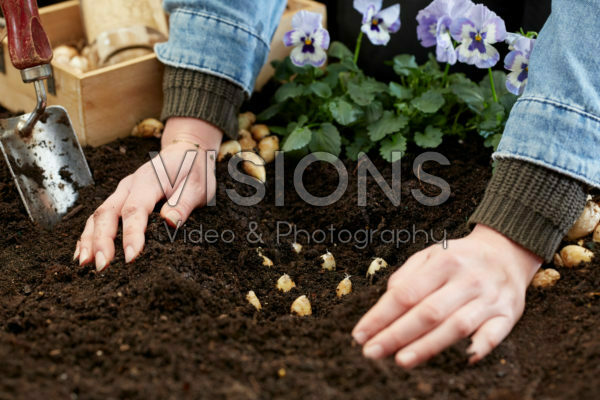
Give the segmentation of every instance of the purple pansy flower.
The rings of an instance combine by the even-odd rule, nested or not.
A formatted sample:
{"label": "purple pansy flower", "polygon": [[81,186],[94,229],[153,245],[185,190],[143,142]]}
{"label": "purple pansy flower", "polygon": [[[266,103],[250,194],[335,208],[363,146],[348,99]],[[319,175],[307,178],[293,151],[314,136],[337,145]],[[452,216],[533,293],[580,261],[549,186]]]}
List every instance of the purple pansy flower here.
{"label": "purple pansy flower", "polygon": [[483,69],[492,67],[499,61],[500,57],[499,52],[491,45],[505,40],[507,34],[504,21],[493,12],[483,5],[479,4],[470,9],[466,17],[457,19],[453,22],[450,30],[453,38],[460,43],[456,50],[457,56],[459,61],[476,66]]}
{"label": "purple pansy flower", "polygon": [[295,14],[292,20],[292,25],[293,29],[285,34],[283,43],[287,46],[296,46],[292,51],[290,57],[292,62],[298,66],[303,66],[309,64],[318,67],[322,66],[326,62],[327,56],[325,50],[329,49],[330,39],[329,32],[322,27],[322,15],[317,13],[310,12],[302,10]]}
{"label": "purple pansy flower", "polygon": [[453,65],[457,62],[457,57],[449,30],[452,23],[455,19],[465,16],[474,5],[471,0],[434,0],[429,6],[419,12],[417,16],[418,25],[417,30],[418,37],[424,47],[429,47],[436,46],[436,55],[438,61],[448,63]]}
{"label": "purple pansy flower", "polygon": [[390,33],[394,33],[398,31],[401,25],[400,16],[400,5],[396,4],[387,8],[382,10],[382,0],[354,0],[354,8],[363,15],[361,31],[368,36],[369,40],[375,45],[387,45],[390,39]]}
{"label": "purple pansy flower", "polygon": [[512,51],[505,57],[505,68],[511,72],[507,75],[506,84],[507,89],[512,93],[516,95],[521,95],[523,92],[527,83],[528,77],[530,55],[535,43],[535,39],[516,34],[509,34],[507,41],[509,47]]}

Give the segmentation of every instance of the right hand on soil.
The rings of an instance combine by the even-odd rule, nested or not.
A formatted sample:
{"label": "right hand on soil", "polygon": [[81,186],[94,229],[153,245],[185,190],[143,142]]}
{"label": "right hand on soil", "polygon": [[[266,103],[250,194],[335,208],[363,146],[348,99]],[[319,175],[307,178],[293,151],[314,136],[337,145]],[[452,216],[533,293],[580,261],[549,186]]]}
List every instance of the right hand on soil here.
{"label": "right hand on soil", "polygon": [[[207,157],[207,150],[218,151],[222,138],[221,130],[201,120],[190,118],[170,118],[167,122],[162,139],[162,149],[160,154],[165,169],[172,179],[181,171],[173,187],[162,176],[159,184],[158,176],[151,162],[147,162],[136,171],[122,180],[115,191],[89,218],[76,248],[74,258],[79,260],[80,265],[85,265],[95,261],[97,271],[101,271],[107,267],[116,255],[114,242],[119,226],[119,219],[123,219],[123,246],[126,263],[132,262],[143,250],[148,217],[157,203],[166,197],[170,200],[179,197],[177,204],[173,208],[166,202],[159,213],[173,228],[186,221],[194,208],[204,206],[216,193],[215,162],[214,157]],[[192,167],[181,165],[188,151],[197,151]],[[189,169],[189,174],[184,173]]]}
{"label": "right hand on soil", "polygon": [[368,358],[379,359],[396,353],[396,363],[405,368],[412,368],[430,358],[461,339],[471,336],[472,343],[467,350],[471,363],[477,362],[488,354],[507,336],[523,313],[526,289],[542,262],[540,258],[498,232],[484,225],[477,225],[471,234],[462,239],[450,241],[446,250],[437,244],[414,255],[389,279],[387,291],[373,308],[362,318],[353,331],[353,336],[358,343],[364,346],[363,353]]}

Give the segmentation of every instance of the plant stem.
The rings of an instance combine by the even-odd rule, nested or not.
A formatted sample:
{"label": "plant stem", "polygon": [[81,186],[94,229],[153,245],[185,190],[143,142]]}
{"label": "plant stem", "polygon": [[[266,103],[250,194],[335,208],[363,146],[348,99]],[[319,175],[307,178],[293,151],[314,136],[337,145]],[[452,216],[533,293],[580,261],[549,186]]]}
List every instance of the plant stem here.
{"label": "plant stem", "polygon": [[490,67],[489,69],[489,73],[491,88],[492,93],[494,101],[497,102],[498,102],[497,94],[496,91],[495,86],[492,69]]}
{"label": "plant stem", "polygon": [[364,33],[361,31],[357,39],[354,55],[353,61],[356,66],[357,64],[361,46],[361,44]]}
{"label": "plant stem", "polygon": [[450,69],[450,65],[451,64],[447,63],[445,68],[443,78],[442,85],[445,86],[447,81],[448,75]]}

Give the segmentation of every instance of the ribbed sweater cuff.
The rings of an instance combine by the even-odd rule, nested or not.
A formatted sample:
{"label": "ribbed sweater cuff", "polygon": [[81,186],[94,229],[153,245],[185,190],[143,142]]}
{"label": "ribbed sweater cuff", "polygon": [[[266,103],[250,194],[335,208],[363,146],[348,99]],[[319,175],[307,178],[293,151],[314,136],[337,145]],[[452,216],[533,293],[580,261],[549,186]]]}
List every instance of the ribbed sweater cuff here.
{"label": "ribbed sweater cuff", "polygon": [[189,117],[201,119],[214,125],[220,129],[229,137],[233,139],[237,138],[238,132],[238,113],[245,96],[243,89],[232,83],[219,77],[204,73],[181,68],[166,66],[163,81],[164,100],[161,119],[165,120],[171,117]]}
{"label": "ribbed sweater cuff", "polygon": [[548,169],[523,161],[511,159],[500,159],[494,174],[486,190],[483,200],[469,220],[470,226],[480,223],[493,228],[542,258],[547,262],[551,261],[553,256],[565,235],[580,215],[586,203],[586,195],[582,185],[577,181]]}

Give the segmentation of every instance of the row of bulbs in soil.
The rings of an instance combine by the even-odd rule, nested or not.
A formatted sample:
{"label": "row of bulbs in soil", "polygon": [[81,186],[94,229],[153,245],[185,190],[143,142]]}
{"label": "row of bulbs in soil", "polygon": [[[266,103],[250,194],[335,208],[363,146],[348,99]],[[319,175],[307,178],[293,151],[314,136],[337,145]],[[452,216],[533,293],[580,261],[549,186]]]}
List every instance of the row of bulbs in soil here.
{"label": "row of bulbs in soil", "polygon": [[[308,316],[312,314],[312,309],[311,304],[306,295],[302,295],[295,299],[290,308],[292,313],[301,316]],[[289,292],[297,286],[292,278],[287,274],[283,274],[277,281],[275,285],[276,289],[285,293]],[[321,260],[321,268],[326,271],[335,271],[336,267],[336,262],[332,253],[328,251],[320,256]],[[336,296],[340,298],[352,292],[352,283],[349,276],[348,275],[341,281],[340,281],[336,289]],[[371,263],[367,272],[367,277],[372,277],[379,271],[388,267],[388,263],[381,258],[375,258]],[[262,308],[262,304],[254,291],[250,290],[246,296],[246,300],[259,312]],[[257,254],[262,260],[262,265],[266,267],[273,267],[274,263],[271,259],[264,255],[261,248],[257,248]],[[292,248],[298,255],[302,250],[302,245],[298,243],[293,243]]]}
{"label": "row of bulbs in soil", "polygon": [[[256,120],[256,116],[251,112],[247,112],[239,115],[238,119],[239,125],[239,134],[237,140],[230,140],[221,144],[217,158],[217,161],[221,161],[228,155],[238,155],[243,160],[242,167],[246,173],[264,183],[266,180],[266,172],[265,165],[273,161],[279,148],[279,138],[271,133],[268,127],[263,124],[255,124]],[[132,136],[143,137],[161,137],[164,126],[159,120],[153,118],[149,118],[142,121],[135,126],[132,131]]]}
{"label": "row of bulbs in soil", "polygon": [[[584,246],[585,242],[585,238],[592,234],[592,241],[595,243],[600,243],[600,205],[594,201],[589,196],[585,207],[581,215],[567,234],[565,238],[566,241],[576,242],[576,244],[569,244],[555,254],[553,262],[556,267],[563,268],[574,268],[591,262],[594,257],[594,253]],[[560,278],[560,273],[551,267],[546,269],[540,269],[533,279],[532,285],[536,287],[553,287]]]}
{"label": "row of bulbs in soil", "polygon": [[[243,160],[242,166],[246,173],[263,182],[266,180],[266,171],[264,165],[273,161],[275,157],[275,152],[279,150],[279,140],[277,136],[272,135],[266,125],[256,124],[256,116],[250,112],[239,114],[239,139],[224,142],[220,148],[217,160],[221,161],[228,155],[234,155],[239,153]],[[566,241],[577,241],[577,244],[568,245],[554,255],[554,266],[559,267],[573,268],[592,261],[594,254],[588,249],[583,246],[585,237],[592,234],[593,243],[600,243],[600,205],[588,198],[584,211],[565,237]],[[140,137],[160,137],[165,126],[159,121],[151,118],[142,121],[133,128],[132,135]],[[560,274],[555,268],[539,269],[532,282],[533,287],[553,287],[560,278]],[[342,292],[345,284],[351,292],[351,283],[348,277],[338,285],[338,293]],[[252,303],[256,308],[260,310],[260,303],[252,290],[247,297],[254,299]],[[302,296],[295,301],[300,305],[307,306],[310,311],[310,304],[305,296]],[[280,280],[284,280],[285,274]],[[335,261],[333,263],[335,269]]]}

